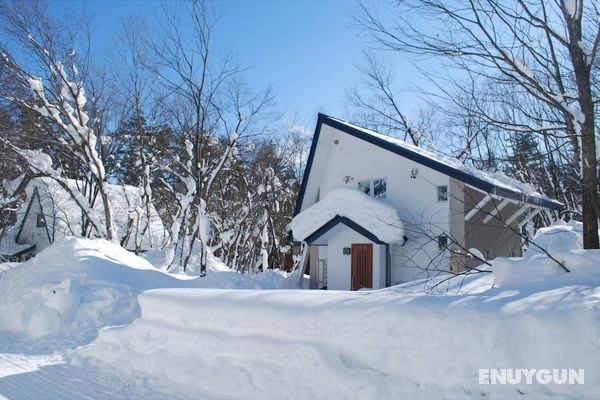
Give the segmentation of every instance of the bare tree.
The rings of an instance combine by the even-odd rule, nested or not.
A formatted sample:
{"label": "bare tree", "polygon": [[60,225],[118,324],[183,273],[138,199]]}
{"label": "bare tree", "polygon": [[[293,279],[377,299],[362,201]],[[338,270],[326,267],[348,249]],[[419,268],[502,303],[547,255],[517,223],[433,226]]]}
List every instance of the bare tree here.
{"label": "bare tree", "polygon": [[468,0],[451,3],[439,0],[394,1],[393,20],[385,19],[364,4],[358,19],[363,28],[384,48],[421,57],[440,57],[453,63],[456,68],[451,72],[459,77],[469,76],[487,84],[493,83],[507,92],[516,92],[541,108],[549,110],[545,115],[555,115],[557,120],[542,124],[518,106],[512,107],[512,113],[501,118],[486,112],[485,99],[474,98],[474,105],[480,118],[501,129],[511,131],[561,134],[568,138],[574,150],[574,164],[579,166],[584,228],[584,248],[598,248],[598,194],[597,161],[595,142],[595,106],[598,100],[592,96],[592,70],[600,44],[599,10],[596,3],[579,0],[528,1]]}
{"label": "bare tree", "polygon": [[219,56],[213,47],[212,38],[216,21],[214,4],[204,1],[193,1],[186,3],[173,3],[165,5],[165,23],[159,39],[152,44],[155,59],[154,70],[167,92],[174,129],[178,136],[177,142],[170,151],[172,156],[168,164],[163,165],[172,179],[162,179],[165,188],[171,192],[175,206],[170,208],[171,231],[170,260],[171,267],[179,266],[185,271],[195,250],[199,253],[200,274],[204,274],[206,267],[206,251],[209,238],[207,201],[220,174],[239,153],[239,145],[247,136],[260,133],[262,129],[255,125],[255,120],[261,117],[272,104],[272,96],[269,90],[257,95],[246,87],[240,77],[242,70],[230,55]]}
{"label": "bare tree", "polygon": [[[76,43],[74,33],[61,41],[60,31],[55,20],[49,17],[45,2],[7,2],[0,4],[0,18],[3,23],[5,37],[12,39],[13,50],[6,46],[0,47],[0,61],[4,70],[8,72],[12,79],[29,92],[27,96],[10,91],[2,93],[3,97],[38,113],[43,117],[43,121],[51,126],[52,137],[78,166],[80,175],[74,178],[83,178],[85,182],[75,188],[69,184],[62,168],[54,168],[61,162],[38,150],[21,149],[4,138],[5,143],[27,162],[34,173],[53,178],[72,196],[95,231],[111,240],[116,240],[112,209],[108,195],[108,185],[106,172],[98,150],[98,134],[94,104],[88,104],[84,86],[89,64],[89,46],[80,56],[70,44]],[[90,212],[98,194],[103,205],[104,213],[103,224],[95,220]],[[28,66],[18,62],[11,54],[20,54]],[[81,29],[76,22],[74,28]],[[89,45],[89,36],[85,40]]]}

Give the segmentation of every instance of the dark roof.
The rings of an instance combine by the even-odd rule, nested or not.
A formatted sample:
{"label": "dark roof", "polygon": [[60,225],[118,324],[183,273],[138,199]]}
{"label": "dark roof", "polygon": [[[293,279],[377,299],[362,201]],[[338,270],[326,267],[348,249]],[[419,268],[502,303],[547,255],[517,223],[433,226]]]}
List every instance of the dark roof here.
{"label": "dark roof", "polygon": [[31,244],[31,245],[24,247],[20,247],[14,250],[9,250],[3,251],[0,255],[0,257],[7,258],[15,258],[35,250],[36,246],[35,244]]}
{"label": "dark roof", "polygon": [[377,244],[386,244],[382,241],[376,236],[368,230],[348,218],[337,215],[327,222],[305,239],[307,244],[312,244],[319,238],[340,223],[345,225]]}
{"label": "dark roof", "polygon": [[557,210],[563,208],[562,203],[540,194],[529,194],[521,191],[517,188],[506,185],[482,171],[473,172],[468,170],[464,165],[457,160],[448,158],[433,152],[416,147],[404,142],[340,120],[323,114],[319,113],[317,122],[296,206],[294,216],[299,213],[302,204],[322,125],[325,124],[352,136],[370,143],[406,158],[463,182],[483,191],[494,195],[545,208]]}

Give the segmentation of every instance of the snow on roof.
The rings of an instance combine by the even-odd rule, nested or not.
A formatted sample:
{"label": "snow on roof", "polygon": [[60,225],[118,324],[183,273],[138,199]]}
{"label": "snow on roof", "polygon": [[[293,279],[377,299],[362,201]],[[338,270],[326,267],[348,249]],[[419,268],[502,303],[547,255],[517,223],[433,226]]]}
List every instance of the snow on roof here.
{"label": "snow on roof", "polygon": [[471,166],[467,166],[456,158],[450,157],[436,151],[425,149],[406,142],[400,139],[391,137],[347,122],[336,118],[320,114],[326,120],[345,126],[377,139],[382,140],[392,145],[419,156],[430,160],[444,167],[460,174],[465,174],[471,177],[489,184],[494,188],[504,189],[503,193],[496,193],[502,196],[509,197],[504,191],[525,196],[519,200],[526,202],[539,204],[549,208],[561,208],[562,204],[557,201],[546,196],[537,191],[533,185],[521,182],[513,178],[509,177],[501,171],[493,172],[483,171]]}
{"label": "snow on roof", "polygon": [[337,216],[347,218],[373,234],[381,241],[387,243],[394,243],[403,240],[404,231],[402,222],[395,208],[381,201],[370,197],[357,189],[341,188],[332,191],[318,202],[295,216],[291,222],[290,227],[296,240],[303,241],[320,228]]}
{"label": "snow on roof", "polygon": [[[139,225],[141,249],[145,249],[161,245],[165,237],[165,231],[162,221],[152,204],[150,208],[150,223],[147,229],[143,229],[146,225],[146,218],[141,189],[130,185],[116,185],[108,184],[109,197],[113,211],[113,217],[119,240],[122,240],[127,233],[129,223],[132,222],[131,236],[125,247],[129,249],[135,249],[135,227]],[[68,193],[53,178],[34,178],[26,188],[27,200],[18,213],[16,227],[20,227],[35,189],[37,189],[49,232],[72,236],[80,236],[82,229],[82,213],[80,208]],[[97,221],[104,222],[104,208],[101,200],[98,195],[91,212]],[[67,183],[77,191],[76,187],[81,186],[82,182],[70,179]]]}
{"label": "snow on roof", "polygon": [[16,230],[11,229],[4,236],[0,238],[0,263],[3,262],[2,257],[10,257],[27,251],[34,246],[31,244],[17,244],[15,238],[16,234]]}

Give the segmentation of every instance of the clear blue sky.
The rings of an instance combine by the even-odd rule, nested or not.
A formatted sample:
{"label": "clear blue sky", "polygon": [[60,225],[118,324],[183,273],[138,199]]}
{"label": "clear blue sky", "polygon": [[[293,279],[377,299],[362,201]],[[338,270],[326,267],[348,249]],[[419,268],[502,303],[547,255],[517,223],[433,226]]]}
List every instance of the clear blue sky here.
{"label": "clear blue sky", "polygon": [[[354,25],[352,17],[358,5],[352,0],[293,1],[220,1],[215,3],[222,14],[215,37],[215,44],[220,47],[231,49],[238,57],[241,64],[252,68],[247,74],[250,85],[258,90],[272,85],[280,109],[288,115],[298,114],[300,122],[310,127],[315,121],[317,111],[341,117],[345,116],[343,104],[346,92],[359,81],[361,76],[355,65],[361,61],[361,51],[366,44]],[[128,0],[124,1],[99,0],[82,2],[53,0],[52,9],[58,12],[66,8],[85,5],[87,12],[93,16],[95,44],[101,47],[110,46],[121,19],[133,14],[145,16],[151,25],[160,20],[161,4],[157,1]]]}

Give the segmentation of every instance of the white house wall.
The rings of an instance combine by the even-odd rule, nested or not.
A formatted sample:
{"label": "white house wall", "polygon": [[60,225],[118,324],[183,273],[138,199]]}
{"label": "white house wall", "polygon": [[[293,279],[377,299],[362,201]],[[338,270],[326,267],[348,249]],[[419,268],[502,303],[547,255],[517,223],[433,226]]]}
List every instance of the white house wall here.
{"label": "white house wall", "polygon": [[[395,207],[404,222],[406,235],[409,239],[404,247],[394,246],[391,263],[392,271],[392,284],[414,279],[421,270],[417,268],[401,271],[405,266],[421,267],[429,265],[431,261],[431,255],[438,251],[436,236],[449,230],[448,215],[448,201],[437,202],[437,186],[450,184],[448,176],[333,128],[323,123],[308,181],[302,207],[304,209],[315,203],[318,192],[321,198],[333,190],[343,187],[357,188],[360,180],[383,178],[387,178],[387,197],[381,200]],[[411,168],[418,168],[417,179],[411,179],[410,174]],[[345,183],[346,176],[351,177],[351,182]],[[381,280],[385,283],[385,273]]]}

